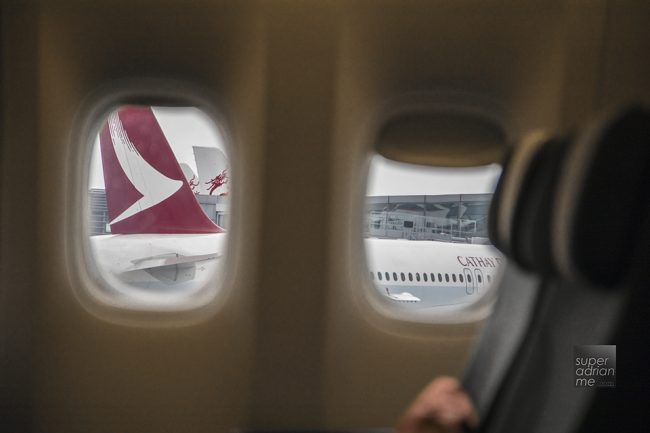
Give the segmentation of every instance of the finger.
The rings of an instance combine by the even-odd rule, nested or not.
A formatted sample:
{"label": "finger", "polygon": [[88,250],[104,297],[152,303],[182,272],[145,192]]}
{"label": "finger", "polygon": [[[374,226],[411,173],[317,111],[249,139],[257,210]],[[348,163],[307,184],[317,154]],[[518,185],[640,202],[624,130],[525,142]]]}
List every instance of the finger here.
{"label": "finger", "polygon": [[405,419],[399,423],[396,429],[396,433],[462,433],[459,425],[451,426],[447,426],[440,424],[436,418],[424,417],[414,418]]}
{"label": "finger", "polygon": [[426,416],[437,420],[439,424],[445,427],[449,427],[461,425],[464,422],[472,426],[476,426],[478,422],[478,418],[472,403],[468,396],[461,391],[444,395],[444,398],[433,404],[428,407],[429,412]]}

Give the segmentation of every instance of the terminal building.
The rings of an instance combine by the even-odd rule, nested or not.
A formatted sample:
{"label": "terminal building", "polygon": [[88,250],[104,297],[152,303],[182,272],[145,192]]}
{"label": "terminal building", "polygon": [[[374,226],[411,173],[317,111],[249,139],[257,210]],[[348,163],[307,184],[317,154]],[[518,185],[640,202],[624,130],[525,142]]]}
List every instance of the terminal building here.
{"label": "terminal building", "polygon": [[88,228],[90,236],[108,234],[110,234],[110,230],[105,190],[103,189],[89,189],[89,226]]}
{"label": "terminal building", "polygon": [[487,229],[488,212],[492,194],[466,194],[464,195],[419,195],[397,196],[372,196],[366,198],[366,215],[363,234],[367,237],[416,240],[432,240],[449,242],[489,244]]}
{"label": "terminal building", "polygon": [[[475,243],[488,244],[487,224],[488,212],[492,194],[468,194],[464,195],[417,195],[395,196],[371,196],[366,198],[366,209],[364,223],[364,236],[369,237],[393,239],[424,240],[432,240],[448,242]],[[91,236],[96,235],[110,234],[110,230],[105,191],[101,189],[90,189],[89,194],[89,231]],[[197,194],[197,199],[207,216],[221,227],[228,227],[229,205],[229,196],[220,196]]]}

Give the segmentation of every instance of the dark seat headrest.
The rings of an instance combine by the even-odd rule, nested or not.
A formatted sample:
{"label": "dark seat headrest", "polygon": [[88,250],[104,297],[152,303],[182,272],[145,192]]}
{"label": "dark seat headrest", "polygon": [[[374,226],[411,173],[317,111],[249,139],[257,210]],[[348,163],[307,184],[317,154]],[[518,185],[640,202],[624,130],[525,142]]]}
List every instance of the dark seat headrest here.
{"label": "dark seat headrest", "polygon": [[559,169],[567,144],[567,140],[550,138],[542,133],[531,133],[509,155],[494,195],[490,211],[489,230],[493,244],[522,268],[543,273],[551,272],[553,261],[551,256],[550,233],[551,205]]}
{"label": "dark seat headrest", "polygon": [[644,225],[649,224],[650,182],[650,111],[646,108],[635,106],[607,114],[589,126],[570,148],[561,171],[552,220],[552,249],[556,267],[563,277],[605,286],[617,285],[628,274],[641,246],[639,241]]}

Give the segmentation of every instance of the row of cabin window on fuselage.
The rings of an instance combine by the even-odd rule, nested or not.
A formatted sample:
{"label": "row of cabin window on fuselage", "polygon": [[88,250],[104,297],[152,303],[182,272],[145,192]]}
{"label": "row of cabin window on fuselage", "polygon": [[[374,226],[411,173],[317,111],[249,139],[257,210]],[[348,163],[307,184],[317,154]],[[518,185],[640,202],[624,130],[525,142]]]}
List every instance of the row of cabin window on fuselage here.
{"label": "row of cabin window on fuselage", "polygon": [[[434,273],[426,274],[428,273],[422,273],[422,278],[419,273],[415,273],[415,280],[418,282],[423,281],[428,283],[429,275],[431,283],[436,282]],[[387,272],[383,272],[384,278],[381,272],[377,272],[377,277],[379,281],[391,281],[391,273]],[[464,274],[451,274],[451,280],[455,283],[457,282],[464,283]],[[401,281],[405,282],[408,274],[408,281],[414,282],[413,273],[409,273],[407,274],[400,272]],[[393,281],[399,281],[397,273],[393,271],[392,276]],[[446,273],[444,275],[445,282],[450,282],[450,274]],[[482,284],[482,277],[479,273],[476,277],[479,284]],[[442,282],[443,274],[437,273],[438,282]],[[467,275],[467,282],[472,284],[472,275]],[[374,281],[375,277],[374,272],[370,272],[370,278]],[[487,282],[491,283],[491,276],[487,274]]]}

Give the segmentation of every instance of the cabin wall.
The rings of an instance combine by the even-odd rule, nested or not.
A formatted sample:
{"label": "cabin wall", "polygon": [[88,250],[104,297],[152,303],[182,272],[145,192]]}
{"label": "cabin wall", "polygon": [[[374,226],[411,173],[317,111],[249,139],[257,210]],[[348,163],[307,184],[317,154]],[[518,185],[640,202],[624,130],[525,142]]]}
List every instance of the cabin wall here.
{"label": "cabin wall", "polygon": [[470,100],[485,100],[503,109],[502,118],[506,128],[514,139],[525,131],[540,128],[556,129],[561,122],[562,89],[567,63],[565,6],[558,2],[529,2],[516,6],[487,2],[469,9],[462,4],[436,4],[381,2],[356,2],[344,19],[341,41],[341,55],[337,85],[336,134],[333,146],[332,242],[331,246],[332,278],[329,312],[337,318],[328,322],[328,367],[326,381],[327,424],[336,427],[391,424],[426,382],[440,374],[459,376],[480,323],[461,325],[415,325],[387,319],[373,312],[367,303],[352,294],[352,290],[368,290],[360,232],[368,155],[382,115],[396,104],[416,104],[429,102],[456,92],[467,95]]}
{"label": "cabin wall", "polygon": [[[111,431],[133,432],[152,431],[224,431],[245,423],[254,363],[255,317],[252,313],[257,276],[261,176],[263,172],[264,40],[259,14],[248,5],[207,4],[111,2],[102,4],[49,4],[41,6],[33,23],[37,31],[37,87],[40,91],[36,103],[38,135],[35,156],[39,171],[37,237],[38,252],[36,284],[28,289],[36,296],[31,375],[32,421],[34,431],[88,432]],[[74,296],[69,265],[70,251],[63,250],[66,229],[81,231],[80,227],[70,227],[71,210],[67,204],[69,191],[59,185],[75,169],[73,153],[92,143],[69,143],[92,93],[115,80],[144,77],[185,80],[205,90],[204,97],[221,109],[225,126],[246,175],[238,186],[242,219],[235,226],[247,228],[232,240],[238,243],[233,272],[238,274],[235,286],[217,314],[197,324],[168,328],[125,326],[99,319],[84,309]]]}
{"label": "cabin wall", "polygon": [[31,388],[33,368],[33,324],[36,313],[35,308],[36,268],[38,264],[38,246],[36,232],[38,226],[36,199],[24,200],[27,190],[32,197],[38,194],[36,185],[40,176],[34,164],[34,156],[37,148],[38,130],[33,121],[37,115],[38,88],[37,84],[37,34],[32,27],[36,19],[34,8],[2,4],[2,20],[0,27],[1,80],[0,133],[0,312],[0,417],[5,425],[18,431],[27,431],[32,421],[32,395]]}

